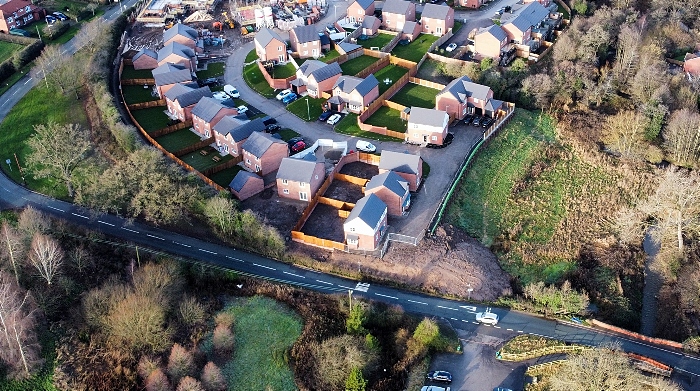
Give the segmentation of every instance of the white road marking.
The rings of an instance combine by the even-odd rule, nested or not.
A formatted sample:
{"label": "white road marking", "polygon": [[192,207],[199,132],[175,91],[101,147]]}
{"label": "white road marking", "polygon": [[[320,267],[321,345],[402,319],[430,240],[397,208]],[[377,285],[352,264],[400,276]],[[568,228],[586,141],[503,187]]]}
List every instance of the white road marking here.
{"label": "white road marking", "polygon": [[332,283],[320,280],[316,280],[316,282],[317,282],[329,285],[333,285]]}
{"label": "white road marking", "polygon": [[472,321],[473,324],[477,324],[478,326],[479,323],[475,321]]}
{"label": "white road marking", "polygon": [[31,201],[29,199],[23,196],[20,198],[23,198],[24,200]]}
{"label": "white road marking", "polygon": [[274,268],[270,267],[254,263],[253,264],[253,265],[263,268],[269,269],[272,270],[277,270]]}
{"label": "white road marking", "polygon": [[86,219],[89,219],[89,217],[83,215],[77,214],[72,212],[71,214],[78,217]]}
{"label": "white road marking", "polygon": [[511,328],[508,328],[507,331],[515,331]]}
{"label": "white road marking", "polygon": [[146,235],[149,237],[154,238],[160,240],[166,240],[160,237],[149,234]]}
{"label": "white road marking", "polygon": [[460,306],[460,308],[463,308],[467,310],[468,311],[475,311],[473,312],[477,311],[477,308],[474,306]]}
{"label": "white road marking", "polygon": [[457,321],[457,319],[455,318],[451,318],[449,319]]}
{"label": "white road marking", "polygon": [[458,311],[458,309],[454,308],[447,307],[439,305],[436,306],[439,308],[447,309],[449,310]]}
{"label": "white road marking", "polygon": [[176,244],[189,248],[192,246],[182,243],[178,243],[180,242],[173,241],[174,244]]}
{"label": "white road marking", "polygon": [[229,256],[227,256],[225,257],[239,262],[246,262],[242,260],[241,259]]}
{"label": "white road marking", "polygon": [[471,314],[476,314],[476,312],[470,311],[464,311]]}
{"label": "white road marking", "polygon": [[428,305],[428,304],[424,302],[416,301],[408,299],[406,300],[409,302],[418,304],[427,305]]}
{"label": "white road marking", "polygon": [[516,331],[519,333],[523,333],[523,331],[521,330]]}
{"label": "white road marking", "polygon": [[350,290],[354,290],[354,288],[344,286],[340,285],[337,285],[340,287],[344,289]]}
{"label": "white road marking", "polygon": [[375,293],[375,295],[388,298],[394,299],[398,300],[398,297],[391,296],[387,295],[384,295],[379,293]]}
{"label": "white road marking", "polygon": [[289,272],[283,271],[283,273],[289,275],[301,278],[305,278],[304,276],[300,276],[300,275]]}
{"label": "white road marking", "polygon": [[200,251],[216,255],[218,253],[210,251],[209,250],[201,249],[200,247],[199,251]]}
{"label": "white road marking", "polygon": [[31,81],[33,79],[29,78],[24,84],[25,85]]}
{"label": "white road marking", "polygon": [[130,232],[136,233],[140,233],[138,231],[123,227],[121,227],[121,229],[126,230]]}
{"label": "white road marking", "polygon": [[364,283],[358,282],[355,288],[354,289],[358,291],[365,292],[367,292],[370,286],[370,284],[368,283]]}
{"label": "white road marking", "polygon": [[470,323],[470,321],[462,319],[462,322],[469,323]]}
{"label": "white road marking", "polygon": [[98,220],[98,224],[99,223],[107,225],[114,227],[115,226],[114,224],[103,221]]}
{"label": "white road marking", "polygon": [[48,208],[62,212],[65,212],[65,210],[50,206],[51,205],[46,205]]}
{"label": "white road marking", "polygon": [[495,325],[493,327],[498,329],[502,328],[499,326],[495,326]]}

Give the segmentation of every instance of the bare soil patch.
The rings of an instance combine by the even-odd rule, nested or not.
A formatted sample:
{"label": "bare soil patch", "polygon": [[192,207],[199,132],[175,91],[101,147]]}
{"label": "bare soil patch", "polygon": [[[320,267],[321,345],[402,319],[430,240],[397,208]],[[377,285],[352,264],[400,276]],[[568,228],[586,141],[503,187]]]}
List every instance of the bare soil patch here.
{"label": "bare soil patch", "polygon": [[345,219],[338,216],[338,210],[331,206],[319,203],[315,208],[302,228],[302,233],[323,239],[327,239],[339,242],[344,242],[344,237],[343,224]]}
{"label": "bare soil patch", "polygon": [[256,195],[241,202],[241,209],[249,209],[261,218],[264,223],[274,226],[284,235],[288,236],[300,217],[307,204],[305,202],[283,199],[277,196],[276,187],[271,187]]}
{"label": "bare soil patch", "polygon": [[426,237],[416,246],[392,242],[386,255],[381,259],[369,256],[350,254],[339,251],[332,252],[296,243],[290,244],[290,251],[307,255],[323,264],[315,265],[320,268],[340,270],[350,273],[356,273],[360,269],[363,275],[372,278],[393,281],[415,288],[437,294],[467,298],[469,286],[473,289],[471,299],[479,301],[489,301],[511,293],[510,278],[500,267],[494,254],[480,243],[458,229],[448,225],[439,227],[434,238]]}
{"label": "bare soil patch", "polygon": [[328,188],[324,194],[324,197],[330,198],[350,203],[355,203],[364,196],[362,191],[362,187],[358,185],[340,180],[334,180]]}
{"label": "bare soil patch", "polygon": [[340,171],[341,174],[349,175],[357,177],[366,179],[370,179],[374,176],[379,174],[378,167],[373,165],[361,162],[353,162],[348,164],[344,165]]}

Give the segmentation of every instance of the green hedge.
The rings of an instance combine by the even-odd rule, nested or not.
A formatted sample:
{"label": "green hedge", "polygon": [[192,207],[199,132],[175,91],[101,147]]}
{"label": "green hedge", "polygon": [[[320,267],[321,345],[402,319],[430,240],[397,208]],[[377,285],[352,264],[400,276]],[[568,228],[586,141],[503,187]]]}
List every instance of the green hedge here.
{"label": "green hedge", "polygon": [[[0,82],[3,82],[15,73],[16,71],[32,61],[39,56],[44,46],[43,42],[39,40],[31,39],[25,37],[7,36],[2,39],[9,42],[26,44],[29,43],[29,45],[17,53],[11,58],[5,61],[0,64]],[[14,40],[14,38],[21,38],[21,40]],[[13,39],[4,39],[10,37]]]}

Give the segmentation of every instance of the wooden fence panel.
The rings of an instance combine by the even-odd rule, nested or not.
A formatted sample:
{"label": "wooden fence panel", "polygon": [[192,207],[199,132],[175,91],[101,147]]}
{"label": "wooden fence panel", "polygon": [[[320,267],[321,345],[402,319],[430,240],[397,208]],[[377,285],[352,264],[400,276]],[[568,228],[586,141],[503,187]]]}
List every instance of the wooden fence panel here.
{"label": "wooden fence panel", "polygon": [[259,60],[257,63],[260,70],[266,80],[271,88],[276,89],[286,89],[290,87],[290,82],[296,79],[296,75],[293,75],[284,79],[272,78]]}
{"label": "wooden fence panel", "polygon": [[188,119],[188,120],[163,128],[157,130],[150,133],[153,138],[155,138],[175,132],[192,126],[192,119]]}
{"label": "wooden fence panel", "polygon": [[128,106],[130,110],[136,110],[160,106],[166,106],[166,100],[164,99],[159,99],[157,100],[151,101],[138,103],[127,105]]}
{"label": "wooden fence panel", "polygon": [[351,211],[342,210],[338,210],[338,215],[339,217],[347,219],[351,212]]}
{"label": "wooden fence panel", "polygon": [[365,186],[368,181],[367,179],[340,173],[336,173],[334,174],[335,178],[334,179],[342,180],[342,181],[351,183],[357,185],[361,186]]}
{"label": "wooden fence panel", "polygon": [[387,101],[384,101],[384,105],[392,109],[398,110],[399,111],[403,113],[403,112],[407,107],[398,103],[389,100],[385,100]]}
{"label": "wooden fence panel", "polygon": [[409,77],[409,82],[415,84],[416,84],[430,88],[441,90],[445,88],[447,86],[442,84],[427,80],[422,79],[415,77]]}
{"label": "wooden fence panel", "polygon": [[381,156],[363,152],[359,152],[358,155],[359,161],[370,164],[378,166],[381,158]]}
{"label": "wooden fence panel", "polygon": [[361,78],[366,78],[369,74],[373,74],[377,71],[387,66],[390,62],[390,56],[385,56],[373,64],[369,67],[362,70],[355,75],[356,77]]}
{"label": "wooden fence panel", "polygon": [[337,209],[344,210],[351,210],[354,206],[356,204],[321,196],[318,200],[319,203],[331,206]]}
{"label": "wooden fence panel", "polygon": [[141,79],[122,79],[121,82],[122,85],[155,85],[155,80],[152,78],[143,78]]}
{"label": "wooden fence panel", "polygon": [[391,64],[394,65],[409,69],[409,70],[416,67],[417,63],[394,56],[391,56]]}

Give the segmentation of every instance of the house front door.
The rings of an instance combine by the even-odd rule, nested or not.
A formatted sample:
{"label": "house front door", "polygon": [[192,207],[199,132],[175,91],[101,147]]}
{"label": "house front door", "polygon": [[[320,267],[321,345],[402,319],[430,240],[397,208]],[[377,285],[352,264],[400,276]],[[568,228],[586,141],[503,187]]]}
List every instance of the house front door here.
{"label": "house front door", "polygon": [[423,137],[423,142],[428,142],[428,137],[429,136],[425,135]]}

